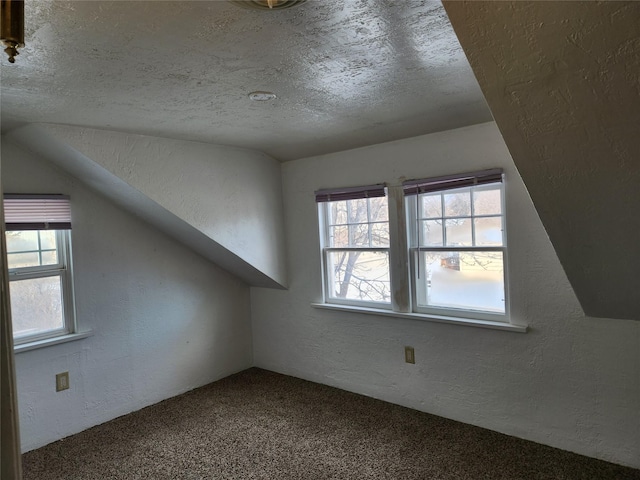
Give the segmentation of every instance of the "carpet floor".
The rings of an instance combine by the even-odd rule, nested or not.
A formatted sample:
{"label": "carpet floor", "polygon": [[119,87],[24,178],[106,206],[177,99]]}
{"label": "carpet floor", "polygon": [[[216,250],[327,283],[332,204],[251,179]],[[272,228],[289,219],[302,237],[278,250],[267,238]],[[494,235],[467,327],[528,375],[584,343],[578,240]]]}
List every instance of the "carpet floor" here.
{"label": "carpet floor", "polygon": [[176,479],[195,480],[234,479],[349,479],[456,480],[467,479],[640,480],[640,471],[556,449],[329,387],[254,368],[90,429],[23,455],[24,480]]}

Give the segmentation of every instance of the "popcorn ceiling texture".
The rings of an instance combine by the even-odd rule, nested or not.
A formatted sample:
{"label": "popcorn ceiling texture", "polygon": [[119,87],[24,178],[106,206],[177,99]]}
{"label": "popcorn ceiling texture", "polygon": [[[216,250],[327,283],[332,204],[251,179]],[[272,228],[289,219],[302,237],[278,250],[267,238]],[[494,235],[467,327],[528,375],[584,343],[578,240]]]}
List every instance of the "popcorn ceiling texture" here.
{"label": "popcorn ceiling texture", "polygon": [[576,480],[640,480],[640,471],[571,453],[328,387],[258,369],[250,369],[201,388],[106,423],[24,455],[24,480],[177,479],[305,479],[477,480],[484,478],[495,480],[533,479]]}
{"label": "popcorn ceiling texture", "polygon": [[[225,1],[63,1],[31,0],[25,4],[26,43],[12,69],[2,65],[2,126],[38,122],[59,123],[257,149],[279,160],[288,160],[487,121],[492,118],[440,2],[419,0],[409,2],[316,0],[280,12],[249,11]],[[278,94],[278,100],[264,103],[248,101],[247,93],[264,89]]]}

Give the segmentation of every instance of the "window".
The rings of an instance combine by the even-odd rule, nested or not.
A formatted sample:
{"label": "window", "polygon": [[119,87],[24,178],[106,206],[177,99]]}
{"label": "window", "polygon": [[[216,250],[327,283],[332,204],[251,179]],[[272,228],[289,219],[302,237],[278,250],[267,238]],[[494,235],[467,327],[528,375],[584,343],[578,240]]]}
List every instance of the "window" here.
{"label": "window", "polygon": [[405,181],[401,186],[378,186],[320,190],[316,192],[319,211],[324,283],[324,303],[383,308],[402,314],[508,323],[507,242],[506,244],[502,169],[493,170],[426,179]]}
{"label": "window", "polygon": [[68,334],[75,331],[70,239],[71,224],[69,198],[59,195],[5,195],[4,205],[6,228],[7,257],[14,341],[16,345]]}
{"label": "window", "polygon": [[504,215],[501,170],[472,173],[466,176],[454,176],[407,182],[404,185],[408,218],[413,310],[419,312],[459,316],[465,316],[493,320],[503,320],[507,312],[505,284],[506,242],[504,231]]}
{"label": "window", "polygon": [[324,190],[316,192],[322,228],[321,236],[323,256],[325,300],[332,303],[341,303],[390,308],[389,237],[388,207],[384,184],[375,186],[344,189]]}

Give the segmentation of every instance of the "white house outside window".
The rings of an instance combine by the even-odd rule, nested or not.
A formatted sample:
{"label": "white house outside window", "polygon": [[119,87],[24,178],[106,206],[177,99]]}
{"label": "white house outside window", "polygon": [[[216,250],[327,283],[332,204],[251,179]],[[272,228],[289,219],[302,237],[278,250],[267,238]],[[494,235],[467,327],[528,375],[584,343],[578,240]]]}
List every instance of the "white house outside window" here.
{"label": "white house outside window", "polygon": [[6,226],[7,261],[9,276],[10,295],[14,343],[18,345],[34,341],[65,335],[75,331],[75,324],[70,242],[71,220],[69,198],[61,195],[4,195],[4,210]]}

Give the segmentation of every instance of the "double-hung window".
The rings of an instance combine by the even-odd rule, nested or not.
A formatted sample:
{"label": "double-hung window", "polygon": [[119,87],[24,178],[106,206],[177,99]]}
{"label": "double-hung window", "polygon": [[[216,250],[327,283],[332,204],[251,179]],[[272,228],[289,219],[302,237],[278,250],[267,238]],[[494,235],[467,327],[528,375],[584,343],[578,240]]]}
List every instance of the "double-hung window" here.
{"label": "double-hung window", "polygon": [[504,222],[502,171],[497,169],[458,175],[404,182],[403,186],[406,202],[409,236],[413,311],[434,314],[472,317],[482,319],[503,321],[508,312],[505,270],[507,249]]}
{"label": "double-hung window", "polygon": [[[464,321],[503,328],[500,323],[509,323],[507,267],[503,173],[501,168],[477,172],[406,181],[399,185],[386,188],[381,185],[315,191],[319,207],[320,233],[323,263],[324,303],[315,305],[339,308],[335,304],[389,309],[401,316],[430,318],[441,321]],[[388,205],[386,192],[391,200]]]}
{"label": "double-hung window", "polygon": [[4,209],[6,229],[7,260],[14,341],[16,345],[74,333],[75,325],[71,260],[71,218],[69,198],[61,195],[4,195]]}
{"label": "double-hung window", "polygon": [[341,303],[390,309],[389,232],[388,207],[384,184],[360,187],[322,190],[315,192],[319,208],[323,260],[325,300],[330,303]]}

